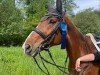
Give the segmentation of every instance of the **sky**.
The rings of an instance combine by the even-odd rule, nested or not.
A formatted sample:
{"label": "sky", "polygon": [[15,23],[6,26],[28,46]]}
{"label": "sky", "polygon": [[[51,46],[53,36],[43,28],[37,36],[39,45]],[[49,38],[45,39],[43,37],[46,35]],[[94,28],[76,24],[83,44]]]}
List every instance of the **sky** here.
{"label": "sky", "polygon": [[83,10],[88,8],[92,8],[93,7],[95,9],[99,9],[100,7],[100,0],[75,0],[75,3],[78,4],[76,5],[80,7],[78,9],[77,7],[74,11],[74,13],[76,13]]}

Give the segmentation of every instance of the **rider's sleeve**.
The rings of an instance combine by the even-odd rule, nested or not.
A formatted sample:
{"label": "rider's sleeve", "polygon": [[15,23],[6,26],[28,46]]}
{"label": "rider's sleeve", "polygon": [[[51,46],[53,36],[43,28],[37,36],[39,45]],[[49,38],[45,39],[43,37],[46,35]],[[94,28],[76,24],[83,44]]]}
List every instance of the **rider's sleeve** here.
{"label": "rider's sleeve", "polygon": [[97,53],[94,53],[95,58],[94,61],[100,61],[100,52],[95,52]]}

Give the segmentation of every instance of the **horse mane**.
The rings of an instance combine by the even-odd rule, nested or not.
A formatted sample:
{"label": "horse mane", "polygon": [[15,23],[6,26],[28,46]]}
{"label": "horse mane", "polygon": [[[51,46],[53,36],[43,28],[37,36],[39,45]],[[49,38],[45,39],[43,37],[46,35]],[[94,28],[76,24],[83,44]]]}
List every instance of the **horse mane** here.
{"label": "horse mane", "polygon": [[[97,51],[95,50],[95,46],[93,44],[89,36],[86,36],[81,33],[77,28],[70,19],[69,16],[67,15],[64,16],[64,19],[68,26],[68,35],[67,36],[69,40],[75,41],[75,42],[73,42],[74,44],[76,41],[78,44],[75,44],[78,47],[80,45],[81,50],[82,49],[82,52],[81,52],[83,56],[84,54],[92,53],[94,52]],[[71,38],[70,36],[72,36]],[[80,44],[78,45],[78,44]],[[73,40],[74,39],[74,40]],[[70,41],[69,41],[70,42]],[[83,48],[83,49],[82,49]],[[83,53],[82,53],[83,52]]]}
{"label": "horse mane", "polygon": [[[65,15],[63,18],[65,22],[66,22],[68,26],[68,31],[66,39],[67,37],[67,42],[66,40],[67,44],[67,47],[66,47],[69,58],[69,72],[73,75],[77,75],[81,74],[73,70],[71,70],[71,68],[75,68],[75,65],[76,59],[87,54],[96,52],[96,49],[94,45],[89,36],[84,35],[80,32],[79,32],[77,28],[72,22],[69,18],[68,15]],[[87,63],[85,63],[81,64],[81,66],[84,72],[83,71],[83,75],[90,75],[90,73],[90,72],[94,74],[91,74],[92,75],[99,75],[100,74],[99,67],[100,67],[99,63],[95,63],[89,62]],[[83,68],[86,67],[87,65],[86,71],[85,69],[85,72]],[[94,69],[94,72],[93,71]]]}

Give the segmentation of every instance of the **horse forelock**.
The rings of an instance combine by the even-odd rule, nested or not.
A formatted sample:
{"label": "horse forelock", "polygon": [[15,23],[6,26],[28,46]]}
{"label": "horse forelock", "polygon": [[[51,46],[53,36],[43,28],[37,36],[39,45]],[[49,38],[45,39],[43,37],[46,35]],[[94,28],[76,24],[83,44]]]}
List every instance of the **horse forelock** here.
{"label": "horse forelock", "polygon": [[51,17],[56,17],[60,19],[61,17],[61,16],[57,11],[56,9],[51,9],[51,11],[48,11],[46,15],[45,13],[45,16],[41,18],[41,22],[42,21],[46,20]]}

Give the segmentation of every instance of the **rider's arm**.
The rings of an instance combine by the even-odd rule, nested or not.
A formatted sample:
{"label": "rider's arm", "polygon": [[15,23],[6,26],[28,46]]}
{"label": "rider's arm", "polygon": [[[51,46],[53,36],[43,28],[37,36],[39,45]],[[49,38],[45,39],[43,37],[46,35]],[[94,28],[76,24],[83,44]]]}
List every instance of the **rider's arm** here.
{"label": "rider's arm", "polygon": [[100,61],[100,52],[97,52],[93,54],[91,53],[92,54],[88,54],[84,56],[78,58],[78,60],[83,61],[81,62],[92,61]]}
{"label": "rider's arm", "polygon": [[85,55],[81,57],[80,57],[77,59],[83,62],[90,61],[94,61],[95,59],[95,55],[93,54],[89,54]]}
{"label": "rider's arm", "polygon": [[97,52],[93,54],[88,54],[84,56],[78,58],[76,61],[75,67],[77,71],[80,71],[81,66],[80,65],[81,61],[82,62],[95,61],[95,62],[100,61],[100,52]]}
{"label": "rider's arm", "polygon": [[81,71],[81,64],[80,66],[81,62],[94,61],[95,59],[95,58],[94,54],[88,54],[86,55],[85,55],[81,57],[79,57],[76,61],[75,68],[77,71]]}

